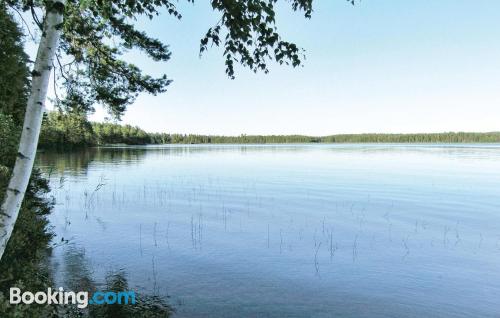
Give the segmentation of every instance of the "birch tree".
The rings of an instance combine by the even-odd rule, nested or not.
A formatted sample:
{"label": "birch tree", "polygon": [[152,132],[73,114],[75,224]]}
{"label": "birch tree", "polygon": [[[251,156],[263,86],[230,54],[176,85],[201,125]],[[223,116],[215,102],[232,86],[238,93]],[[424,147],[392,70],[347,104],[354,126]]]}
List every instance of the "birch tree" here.
{"label": "birch tree", "polygon": [[[119,119],[129,104],[133,102],[139,93],[146,92],[154,95],[165,92],[171,80],[165,75],[155,78],[143,73],[140,68],[122,59],[123,53],[133,49],[141,50],[154,61],[165,62],[170,59],[170,52],[167,45],[143,32],[136,29],[134,22],[140,18],[152,19],[161,15],[164,19],[168,15],[179,20],[182,16],[172,0],[119,0],[115,1],[93,0],[2,0],[6,5],[22,17],[30,13],[34,22],[42,31],[32,75],[31,92],[26,110],[24,124],[16,161],[0,213],[0,259],[3,254],[14,227],[33,166],[51,72],[54,77],[54,89],[63,89],[64,97],[56,96],[56,107],[86,114],[94,111],[94,106],[99,104],[105,107],[112,117]],[[236,64],[254,71],[268,72],[268,63],[272,61],[297,67],[301,64],[304,52],[297,45],[282,38],[278,32],[275,7],[278,0],[210,0],[211,8],[219,15],[216,21],[200,39],[200,56],[211,46],[222,46],[226,73],[230,78],[234,78]],[[308,19],[312,14],[312,0],[289,0],[292,10],[301,12]]]}
{"label": "birch tree", "polygon": [[55,54],[56,49],[59,42],[63,18],[64,0],[56,0],[47,4],[46,11],[46,17],[43,23],[43,32],[37,53],[35,64],[32,73],[32,81],[30,95],[27,104],[21,136],[16,160],[7,189],[4,200],[1,207],[0,222],[2,226],[0,230],[0,259],[3,254],[13,230],[30,178],[34,162],[44,109],[50,75]]}

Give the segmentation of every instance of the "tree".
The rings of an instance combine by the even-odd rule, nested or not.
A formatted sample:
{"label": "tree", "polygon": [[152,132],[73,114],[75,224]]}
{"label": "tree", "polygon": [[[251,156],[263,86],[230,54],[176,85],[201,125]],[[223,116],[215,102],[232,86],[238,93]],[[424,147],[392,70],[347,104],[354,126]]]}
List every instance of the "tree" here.
{"label": "tree", "polygon": [[3,114],[10,115],[16,125],[21,125],[23,120],[27,99],[27,95],[29,84],[28,75],[29,77],[28,58],[23,49],[22,36],[21,31],[13,19],[8,14],[4,5],[0,4],[0,64],[0,110]]}
{"label": "tree", "polygon": [[[47,216],[51,209],[52,204],[46,195],[48,191],[48,182],[34,169],[24,198],[22,207],[17,220],[15,230],[12,234],[9,245],[4,254],[3,259],[0,263],[0,317],[18,317],[22,316],[37,317],[49,317],[53,310],[49,307],[24,305],[14,306],[10,305],[8,299],[9,289],[13,286],[20,286],[28,290],[42,290],[51,284],[49,276],[46,272],[45,266],[41,266],[41,260],[52,236],[48,223]],[[3,200],[12,167],[14,166],[19,139],[21,133],[25,108],[29,91],[28,64],[28,57],[23,50],[23,36],[15,20],[6,10],[4,3],[0,1],[0,202]]]}
{"label": "tree", "polygon": [[[59,107],[79,112],[91,112],[95,103],[105,106],[113,117],[119,118],[141,91],[156,94],[164,92],[171,81],[166,75],[156,78],[144,74],[137,66],[120,59],[124,51],[133,48],[141,50],[155,61],[167,61],[170,57],[168,46],[138,30],[134,26],[133,21],[142,15],[152,19],[163,9],[179,20],[181,16],[172,0],[124,0],[114,1],[92,0],[4,0],[13,11],[31,12],[34,21],[41,30],[42,34],[32,75],[32,85],[25,116],[18,154],[5,198],[0,211],[0,259],[11,235],[32,169],[36,151],[50,74],[54,65],[58,66],[59,84],[65,88],[65,99],[56,101]],[[220,20],[212,26],[201,40],[200,55],[211,45],[222,46],[224,50],[226,72],[230,78],[235,78],[235,63],[252,70],[268,72],[267,64],[272,60],[280,64],[300,65],[303,52],[297,45],[282,39],[275,24],[275,5],[278,0],[211,0],[212,8],[221,15]],[[312,15],[312,0],[290,0],[293,11],[302,11],[307,19]],[[36,13],[41,11],[45,14],[41,20]]]}
{"label": "tree", "polygon": [[44,33],[40,42],[34,68],[32,74],[32,86],[25,113],[23,128],[21,135],[16,161],[14,167],[6,192],[4,200],[2,205],[0,218],[2,227],[0,234],[0,258],[3,254],[12,233],[29,181],[33,166],[41,124],[50,75],[51,67],[59,38],[62,20],[62,11],[64,7],[64,3],[59,1],[49,3],[47,8],[47,12],[43,27]]}

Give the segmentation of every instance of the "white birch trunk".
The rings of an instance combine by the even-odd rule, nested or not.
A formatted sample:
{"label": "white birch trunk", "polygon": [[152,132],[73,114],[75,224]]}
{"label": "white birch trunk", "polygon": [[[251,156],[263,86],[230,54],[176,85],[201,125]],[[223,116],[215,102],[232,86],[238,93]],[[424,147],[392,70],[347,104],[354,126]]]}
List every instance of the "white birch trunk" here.
{"label": "white birch trunk", "polygon": [[56,0],[48,5],[41,38],[38,49],[32,77],[32,83],[30,95],[28,100],[22,132],[16,160],[12,175],[0,211],[0,259],[2,258],[8,242],[10,238],[28,185],[34,162],[41,127],[49,81],[56,50],[59,42],[60,32],[60,27],[63,20],[63,12],[65,0]]}

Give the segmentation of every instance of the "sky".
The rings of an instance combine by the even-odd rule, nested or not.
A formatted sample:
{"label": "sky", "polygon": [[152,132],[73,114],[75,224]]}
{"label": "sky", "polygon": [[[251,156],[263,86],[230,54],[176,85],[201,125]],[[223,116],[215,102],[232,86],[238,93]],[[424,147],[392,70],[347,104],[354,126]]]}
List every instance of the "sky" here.
{"label": "sky", "polygon": [[[315,0],[313,17],[309,20],[291,10],[290,2],[281,0],[277,10],[277,26],[284,39],[294,42],[305,49],[307,58],[300,68],[271,65],[269,74],[256,74],[241,67],[236,69],[236,80],[227,79],[221,48],[214,47],[199,58],[199,41],[208,28],[219,20],[219,15],[213,12],[208,1],[196,1],[193,5],[180,0],[179,7],[183,17],[180,22],[165,14],[152,21],[137,20],[138,27],[170,45],[173,57],[166,63],[152,62],[139,52],[129,52],[125,58],[153,75],[167,74],[173,81],[166,93],[157,96],[141,95],[128,109],[123,118],[124,123],[136,125],[150,132],[238,135],[243,134],[290,134],[323,135],[342,133],[402,133],[460,131],[500,131],[500,1],[486,0],[405,0],[364,0],[353,6],[342,0]],[[91,119],[102,120],[106,114],[99,107]]]}

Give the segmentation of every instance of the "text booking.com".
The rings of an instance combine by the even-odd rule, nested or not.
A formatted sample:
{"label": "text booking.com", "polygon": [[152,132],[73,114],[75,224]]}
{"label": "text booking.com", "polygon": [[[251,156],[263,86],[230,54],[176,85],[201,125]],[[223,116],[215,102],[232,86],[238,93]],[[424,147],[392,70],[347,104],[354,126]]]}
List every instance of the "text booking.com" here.
{"label": "text booking.com", "polygon": [[64,291],[63,287],[54,290],[50,288],[45,291],[39,291],[34,293],[29,291],[21,291],[21,289],[13,286],[10,290],[10,304],[34,304],[58,304],[62,305],[75,304],[79,308],[85,308],[90,304],[102,305],[105,304],[136,304],[135,291],[121,291],[117,292],[111,291],[95,291],[89,299],[89,292],[83,291],[76,292],[72,291]]}

